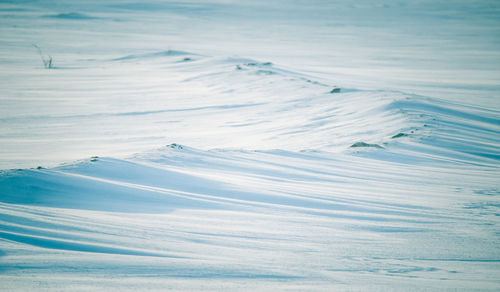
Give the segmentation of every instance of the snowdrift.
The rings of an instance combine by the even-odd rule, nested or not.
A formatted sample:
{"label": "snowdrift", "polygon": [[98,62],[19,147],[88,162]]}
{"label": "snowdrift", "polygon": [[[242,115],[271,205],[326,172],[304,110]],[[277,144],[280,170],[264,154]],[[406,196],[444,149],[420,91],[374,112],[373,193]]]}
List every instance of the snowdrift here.
{"label": "snowdrift", "polygon": [[150,0],[138,3],[118,1],[55,1],[50,5],[39,1],[0,2],[0,65],[0,291],[138,291],[297,290],[301,291],[474,290],[498,290],[500,286],[500,122],[498,69],[500,60],[495,28],[498,22],[492,2],[420,1],[413,3],[329,1],[202,1],[175,2]]}

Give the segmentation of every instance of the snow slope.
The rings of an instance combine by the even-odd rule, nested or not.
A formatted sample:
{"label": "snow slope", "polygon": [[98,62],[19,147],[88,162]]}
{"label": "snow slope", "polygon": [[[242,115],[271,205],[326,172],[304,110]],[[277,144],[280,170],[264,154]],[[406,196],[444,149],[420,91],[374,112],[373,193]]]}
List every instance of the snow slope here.
{"label": "snow slope", "polygon": [[[356,291],[419,290],[498,290],[500,286],[500,127],[498,3],[490,1],[416,1],[412,3],[393,1],[254,1],[250,2],[214,1],[57,1],[3,1],[0,5],[0,65],[0,187],[0,291],[242,290]],[[44,59],[53,58],[53,68],[45,69],[34,45],[40,46]]]}
{"label": "snow slope", "polygon": [[358,290],[413,289],[496,289],[498,285],[499,252],[498,227],[498,187],[499,175],[497,167],[430,160],[419,162],[402,155],[385,156],[368,158],[350,154],[333,154],[326,152],[252,151],[232,150],[202,151],[186,147],[172,146],[138,155],[126,160],[99,158],[52,169],[7,171],[1,175],[2,208],[2,281],[4,289],[98,289],[114,290],[141,289],[205,290],[236,289]]}

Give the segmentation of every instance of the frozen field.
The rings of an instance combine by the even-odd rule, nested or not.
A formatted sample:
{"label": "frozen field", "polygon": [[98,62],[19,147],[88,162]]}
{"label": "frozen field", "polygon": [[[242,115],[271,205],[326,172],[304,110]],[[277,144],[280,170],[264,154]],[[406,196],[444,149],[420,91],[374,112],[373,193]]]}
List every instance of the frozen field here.
{"label": "frozen field", "polygon": [[500,280],[500,4],[492,1],[273,1],[75,1],[0,1],[0,291],[160,291],[283,290],[300,291],[499,290]]}

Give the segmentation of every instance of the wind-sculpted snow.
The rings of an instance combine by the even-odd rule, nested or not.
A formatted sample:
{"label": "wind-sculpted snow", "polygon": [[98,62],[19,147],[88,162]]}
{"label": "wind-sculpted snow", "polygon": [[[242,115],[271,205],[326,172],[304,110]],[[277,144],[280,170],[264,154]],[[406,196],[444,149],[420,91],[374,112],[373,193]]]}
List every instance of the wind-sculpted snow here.
{"label": "wind-sculpted snow", "polygon": [[56,1],[49,5],[42,1],[3,1],[0,5],[0,234],[0,291],[241,291],[286,291],[498,290],[500,286],[500,149],[499,72],[496,5],[489,1],[416,1],[403,4],[379,1],[203,1]]}
{"label": "wind-sculpted snow", "polygon": [[[116,85],[103,85],[74,78],[92,69],[54,71],[40,91],[45,91],[68,78],[72,85],[61,94],[72,96],[69,104],[62,95],[60,100],[55,97],[49,108],[40,100],[40,110],[33,111],[28,108],[5,113],[1,120],[5,126],[0,140],[5,146],[4,153],[10,154],[4,159],[3,167],[35,167],[39,165],[49,165],[94,155],[121,155],[144,151],[172,141],[204,149],[223,148],[262,149],[285,149],[296,151],[307,149],[341,152],[358,143],[378,145],[382,148],[390,147],[395,140],[390,138],[403,133],[406,138],[396,140],[399,144],[428,138],[440,140],[433,146],[490,159],[498,159],[498,111],[473,107],[420,96],[385,90],[361,90],[340,88],[340,92],[331,92],[335,85],[324,80],[286,69],[270,62],[239,58],[210,57],[177,51],[166,51],[139,55],[130,55],[109,60],[81,62],[108,68],[103,74],[113,74]],[[51,154],[44,150],[56,146],[60,152]],[[83,106],[74,107],[75,101]],[[131,73],[117,73],[118,68],[122,71]]]}
{"label": "wind-sculpted snow", "polygon": [[[97,104],[71,109],[56,101],[48,111],[25,112],[1,118],[7,133],[2,138],[8,148],[19,126],[29,124],[42,144],[54,139],[55,145],[73,150],[83,147],[99,152],[105,147],[118,153],[150,147],[167,137],[183,142],[121,158],[96,157],[56,167],[4,170],[0,175],[0,247],[2,251],[0,280],[4,289],[39,289],[36,283],[23,279],[26,273],[41,277],[51,290],[65,290],[69,281],[79,289],[135,289],[147,277],[147,289],[207,290],[255,288],[340,289],[365,289],[376,283],[377,287],[495,289],[500,281],[495,275],[500,266],[498,229],[500,176],[498,169],[500,137],[498,111],[394,91],[344,89],[301,73],[268,62],[167,51],[95,61],[108,68],[121,67],[132,71],[148,68],[147,76],[169,72],[168,77],[153,78],[126,85],[129,95],[117,88],[78,82],[67,92],[82,102],[89,98]],[[73,73],[55,71],[57,81]],[[89,278],[103,279],[98,283],[88,283]]]}
{"label": "wind-sculpted snow", "polygon": [[[389,284],[404,288],[433,287],[437,281],[445,288],[478,288],[474,279],[484,274],[494,274],[500,261],[498,240],[494,227],[498,217],[498,191],[480,195],[485,185],[498,189],[498,172],[486,166],[474,166],[442,162],[436,166],[416,165],[401,157],[397,163],[371,158],[317,151],[291,152],[281,150],[263,151],[218,150],[202,151],[179,145],[170,145],[161,149],[136,155],[126,160],[98,158],[51,169],[4,171],[0,178],[1,205],[2,249],[6,253],[2,258],[2,278],[7,287],[34,287],[21,279],[20,272],[49,270],[80,285],[89,277],[107,277],[99,284],[114,289],[130,289],[136,280],[146,275],[152,278],[147,287],[199,287],[198,281],[182,281],[182,279],[204,279],[205,289],[256,287],[347,288],[345,281],[356,280],[352,287],[365,288],[375,280],[382,286]],[[481,288],[493,288],[498,284],[496,277],[481,282]],[[30,268],[24,267],[21,254],[30,249]],[[64,288],[64,281],[46,279],[53,289]],[[118,277],[124,280],[119,282],[110,280]]]}

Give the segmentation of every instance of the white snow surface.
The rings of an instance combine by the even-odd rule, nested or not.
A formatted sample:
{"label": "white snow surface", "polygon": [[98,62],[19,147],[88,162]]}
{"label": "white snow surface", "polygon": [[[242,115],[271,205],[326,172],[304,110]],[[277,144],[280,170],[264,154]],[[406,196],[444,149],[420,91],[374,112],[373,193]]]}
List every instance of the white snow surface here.
{"label": "white snow surface", "polygon": [[[495,1],[221,1],[76,1],[57,0],[51,1],[0,1],[0,245],[0,291],[374,291],[407,290],[494,291],[500,289],[500,5]],[[50,69],[41,61],[52,58]]]}

